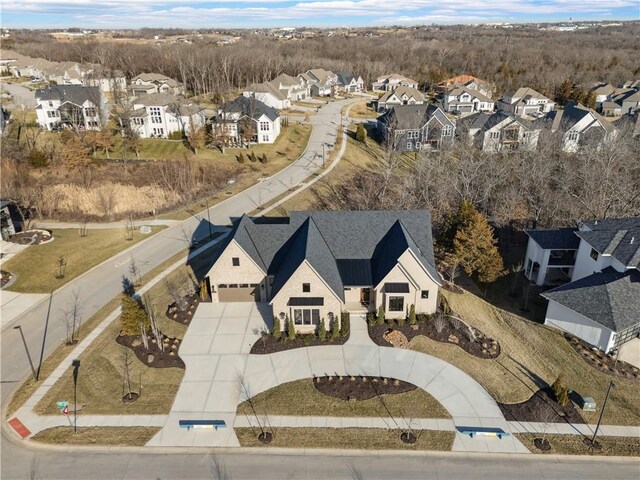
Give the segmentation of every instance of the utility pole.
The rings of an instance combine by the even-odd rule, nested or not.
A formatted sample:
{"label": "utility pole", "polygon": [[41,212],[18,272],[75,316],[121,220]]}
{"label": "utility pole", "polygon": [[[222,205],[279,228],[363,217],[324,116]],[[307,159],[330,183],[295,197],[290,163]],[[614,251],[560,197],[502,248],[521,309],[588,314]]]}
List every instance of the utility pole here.
{"label": "utility pole", "polygon": [[19,330],[22,340],[28,359],[34,378],[37,382],[38,378],[38,377],[31,358],[25,338],[22,330],[21,325],[17,325],[12,328]]}
{"label": "utility pole", "polygon": [[595,441],[601,422],[606,406],[611,390],[616,387],[613,381],[610,381],[600,415],[595,429],[594,434],[591,440],[591,446],[593,447],[595,443]]}
{"label": "utility pole", "polygon": [[323,161],[322,165],[324,169],[326,157],[325,156],[325,143],[322,144],[323,154]]}
{"label": "utility pole", "polygon": [[212,236],[212,226],[210,216],[208,197],[206,200],[207,214],[208,222],[209,236],[209,240],[211,240]]}
{"label": "utility pole", "polygon": [[75,358],[72,362],[72,367],[74,368],[73,372],[74,390],[74,434],[78,433],[77,432],[77,412],[78,408],[77,403],[77,384],[78,372],[80,365],[80,360]]}

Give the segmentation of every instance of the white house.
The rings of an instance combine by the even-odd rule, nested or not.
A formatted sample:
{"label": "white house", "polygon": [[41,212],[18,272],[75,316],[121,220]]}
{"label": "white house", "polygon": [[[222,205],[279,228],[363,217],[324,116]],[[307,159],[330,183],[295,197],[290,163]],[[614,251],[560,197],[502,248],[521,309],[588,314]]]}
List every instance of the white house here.
{"label": "white house", "polygon": [[480,112],[465,117],[459,121],[458,135],[467,135],[471,143],[482,150],[493,153],[506,150],[534,150],[537,146],[541,129],[532,122],[512,114],[502,111],[492,113]]}
{"label": "white house", "polygon": [[36,110],[38,125],[48,130],[56,130],[60,128],[84,129],[97,130],[105,126],[108,118],[108,107],[105,99],[98,87],[86,87],[78,85],[52,85],[43,90],[36,91]]}
{"label": "white house", "polygon": [[503,96],[497,103],[497,109],[520,116],[524,115],[529,116],[535,116],[542,113],[547,113],[553,110],[555,106],[555,102],[531,88],[521,87],[515,91],[506,93]]}
{"label": "white house", "polygon": [[310,94],[313,96],[331,96],[334,92],[334,88],[338,81],[337,75],[333,72],[322,69],[312,69],[298,76],[308,86]]}
{"label": "white house", "polygon": [[488,98],[492,98],[492,95],[494,87],[491,83],[471,75],[465,74],[450,78],[441,82],[436,85],[435,90],[436,94],[440,97],[442,97],[448,92],[454,89],[465,88],[478,92]]}
{"label": "white house", "polygon": [[327,329],[340,320],[342,311],[363,313],[374,312],[381,306],[387,318],[406,318],[413,304],[417,313],[431,314],[436,311],[438,290],[441,280],[435,266],[430,216],[428,211],[308,211],[292,212],[290,217],[266,224],[243,215],[216,251],[208,275],[212,300],[216,302],[263,302],[268,304],[284,329],[288,318],[292,320],[298,333],[315,332],[323,318]]}
{"label": "white house", "polygon": [[174,132],[183,132],[186,136],[192,128],[199,129],[205,125],[204,109],[198,105],[183,98],[168,94],[155,93],[141,96],[131,101],[132,111],[130,116],[131,128],[142,138],[166,138]]}
{"label": "white house", "polygon": [[617,135],[617,129],[603,117],[594,110],[572,102],[570,102],[563,109],[551,112],[545,117],[545,121],[551,124],[551,132],[560,132],[562,135],[562,147],[565,152],[575,152],[582,146],[596,146],[601,143],[613,140]]}
{"label": "white house", "polygon": [[243,97],[252,98],[268,106],[280,110],[291,108],[291,100],[288,96],[288,89],[280,89],[270,82],[265,82],[258,84],[253,84],[246,88],[242,93]]}
{"label": "white house", "polygon": [[292,101],[299,101],[303,100],[309,96],[309,89],[303,80],[298,77],[293,77],[283,73],[269,82],[279,90],[286,94],[287,98]]}
{"label": "white house", "polygon": [[525,261],[525,276],[536,285],[556,284],[570,281],[542,294],[549,302],[544,322],[570,333],[605,351],[609,351],[640,335],[640,217],[628,218],[616,218],[580,223],[578,229],[538,230],[528,231],[529,239]]}
{"label": "white house", "polygon": [[92,70],[83,76],[83,85],[99,87],[101,92],[105,93],[124,92],[126,91],[127,84],[125,75],[120,70],[109,70],[97,65]]}
{"label": "white house", "polygon": [[356,76],[348,72],[337,72],[336,74],[337,80],[336,84],[339,90],[346,93],[355,93],[360,92],[364,90],[364,82],[361,76]]}
{"label": "white house", "polygon": [[268,144],[275,142],[281,131],[281,119],[277,110],[252,97],[240,96],[234,100],[221,105],[216,116],[211,119],[212,131],[217,138],[219,143],[229,146],[246,145],[251,143]]}
{"label": "white house", "polygon": [[129,88],[131,96],[138,96],[146,94],[158,93],[162,93],[174,95],[185,95],[185,88],[183,84],[174,79],[161,74],[153,73],[142,73],[132,78],[130,84]]}
{"label": "white house", "polygon": [[386,92],[391,91],[399,87],[405,87],[418,90],[419,86],[418,82],[399,74],[395,74],[385,75],[378,77],[376,81],[372,83],[372,90]]}
{"label": "white house", "polygon": [[463,115],[478,112],[493,112],[495,104],[493,100],[478,91],[468,87],[457,87],[446,92],[443,98],[445,111],[456,114]]}
{"label": "white house", "polygon": [[421,105],[425,103],[425,98],[423,94],[415,88],[402,86],[398,86],[392,90],[390,90],[383,94],[377,101],[377,110],[380,112],[389,109],[394,106],[403,105]]}

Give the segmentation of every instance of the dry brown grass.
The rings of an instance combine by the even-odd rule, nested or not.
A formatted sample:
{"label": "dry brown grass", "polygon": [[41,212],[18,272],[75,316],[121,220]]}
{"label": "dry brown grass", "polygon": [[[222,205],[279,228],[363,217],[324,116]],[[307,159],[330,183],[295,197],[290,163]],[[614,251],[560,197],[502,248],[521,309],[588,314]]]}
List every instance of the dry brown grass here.
{"label": "dry brown grass", "polygon": [[[581,395],[592,396],[601,407],[610,380],[614,379],[618,388],[612,391],[603,419],[604,424],[638,425],[640,421],[640,383],[629,380],[615,379],[591,367],[571,347],[560,332],[496,308],[469,292],[458,294],[441,291],[453,309],[468,323],[499,342],[501,347],[501,355],[495,359],[480,359],[465,352],[455,345],[437,342],[423,336],[415,337],[410,344],[411,348],[446,360],[469,374],[487,389],[495,400],[504,403],[519,403],[526,400],[541,387],[552,384],[562,372],[566,385]],[[599,412],[580,412],[587,422],[594,424],[597,420]]]}
{"label": "dry brown grass", "polygon": [[[447,431],[414,431],[419,440],[413,444],[408,444],[401,441],[399,437],[399,432],[384,429],[358,428],[335,429],[331,428],[279,428],[274,431],[274,439],[267,447],[354,449],[362,449],[381,450],[385,449],[404,450],[423,450],[450,451],[452,447],[455,433]],[[242,447],[265,447],[256,437],[260,432],[250,428],[236,428],[235,431]]]}
{"label": "dry brown grass", "polygon": [[376,119],[379,114],[372,108],[368,105],[370,101],[366,100],[361,102],[354,104],[349,113],[349,118],[364,119]]}
{"label": "dry brown grass", "polygon": [[77,431],[74,435],[73,428],[64,426],[66,427],[56,427],[44,430],[34,435],[31,440],[37,442],[51,444],[86,445],[107,445],[130,446],[143,446],[161,429],[158,427],[78,427]]}
{"label": "dry brown grass", "polygon": [[[355,402],[346,401],[323,394],[314,387],[311,378],[283,384],[257,395],[252,399],[259,414],[265,413],[271,415],[331,416],[350,417],[389,417],[379,397]],[[406,393],[382,395],[383,400],[391,414],[408,418],[452,418],[443,406],[431,396],[421,389],[417,389]],[[252,415],[249,404],[245,401],[238,406],[237,414],[242,415]]]}
{"label": "dry brown grass", "polygon": [[550,434],[545,437],[551,445],[551,449],[547,451],[540,451],[533,443],[534,438],[539,437],[539,435],[525,434],[516,434],[515,436],[533,453],[539,454],[578,455],[619,456],[631,456],[636,457],[640,456],[640,439],[635,437],[621,437],[599,436],[596,441],[601,444],[602,449],[594,449],[589,447],[582,442],[586,438],[581,435],[568,435]]}

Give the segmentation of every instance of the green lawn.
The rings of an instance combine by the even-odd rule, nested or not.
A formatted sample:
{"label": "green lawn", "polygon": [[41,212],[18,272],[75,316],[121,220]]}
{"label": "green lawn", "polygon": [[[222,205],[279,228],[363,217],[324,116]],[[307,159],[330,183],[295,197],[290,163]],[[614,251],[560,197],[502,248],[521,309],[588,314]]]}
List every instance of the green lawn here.
{"label": "green lawn", "polygon": [[[389,417],[379,397],[366,400],[351,402],[332,397],[319,392],[313,385],[311,378],[283,384],[257,395],[253,399],[254,405],[259,415],[263,413],[271,415],[333,416],[348,417]],[[448,412],[431,396],[421,389],[416,389],[406,393],[382,395],[382,399],[392,414],[409,418],[451,418]],[[248,402],[245,401],[238,406],[237,414],[242,415],[252,415]],[[348,377],[342,381],[349,382]]]}
{"label": "green lawn", "polygon": [[457,294],[441,290],[441,294],[446,297],[452,309],[468,323],[499,342],[502,353],[495,359],[480,359],[465,352],[455,345],[437,342],[424,336],[415,337],[410,343],[411,348],[446,360],[469,374],[487,389],[494,399],[503,403],[518,403],[528,400],[540,387],[552,384],[561,372],[564,376],[566,386],[581,395],[594,397],[598,407],[598,412],[580,412],[587,422],[596,423],[610,380],[615,380],[617,388],[612,391],[603,419],[604,424],[631,425],[640,425],[640,382],[609,376],[586,363],[567,342],[559,331],[525,319],[495,307],[469,292]]}
{"label": "green lawn", "polygon": [[[3,264],[3,268],[17,275],[16,282],[7,289],[11,291],[27,293],[50,293],[73,279],[125,249],[140,241],[150,237],[165,227],[161,226],[153,226],[151,234],[142,234],[135,230],[132,240],[125,240],[125,229],[123,225],[123,228],[88,230],[87,237],[81,237],[76,229],[59,229],[53,230],[54,241],[44,244],[31,246]],[[58,271],[58,261],[61,255],[66,263],[64,278],[55,278]]]}
{"label": "green lawn", "polygon": [[402,450],[422,450],[451,451],[455,434],[448,431],[413,431],[418,438],[415,444],[408,444],[401,441],[399,432],[384,429],[362,428],[346,428],[342,429],[322,428],[275,428],[273,441],[267,445],[262,444],[256,437],[261,432],[250,428],[236,428],[235,431],[242,447],[264,447],[299,448],[364,449],[381,450],[385,449]]}
{"label": "green lawn", "polygon": [[56,427],[44,430],[38,433],[31,438],[32,441],[50,444],[85,445],[106,445],[129,446],[143,446],[161,429],[158,427],[78,427],[75,435],[71,427],[66,426],[64,427]]}

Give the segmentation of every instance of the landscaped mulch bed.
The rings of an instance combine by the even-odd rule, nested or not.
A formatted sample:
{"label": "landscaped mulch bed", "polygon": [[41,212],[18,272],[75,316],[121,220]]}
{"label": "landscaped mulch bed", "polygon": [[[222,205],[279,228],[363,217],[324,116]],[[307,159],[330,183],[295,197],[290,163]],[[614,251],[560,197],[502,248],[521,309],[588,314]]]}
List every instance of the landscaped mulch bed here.
{"label": "landscaped mulch bed", "polygon": [[601,350],[591,345],[576,337],[569,334],[564,334],[565,338],[578,354],[590,365],[605,373],[632,380],[640,381],[640,369],[620,360],[616,360],[616,355],[607,355]]}
{"label": "landscaped mulch bed", "polygon": [[270,334],[266,333],[259,339],[255,343],[251,349],[250,354],[269,354],[297,348],[303,348],[315,346],[332,345],[342,345],[348,340],[348,336],[341,336],[335,341],[329,339],[322,341],[314,334],[298,334],[295,340],[288,340],[284,332],[280,340],[274,339]]}
{"label": "landscaped mulch bed", "polygon": [[534,393],[531,398],[524,402],[515,404],[509,404],[497,403],[507,421],[548,422],[558,423],[565,421],[569,423],[580,424],[586,423],[575,406],[571,401],[564,407],[557,403],[555,396],[551,387],[547,387]]}
{"label": "landscaped mulch bed", "polygon": [[396,379],[378,377],[344,376],[325,376],[314,378],[313,383],[315,388],[323,394],[347,401],[358,401],[371,399],[379,395],[396,394],[408,392],[418,388],[413,384]]}
{"label": "landscaped mulch bed", "polygon": [[388,346],[392,343],[385,339],[385,335],[392,331],[398,331],[405,335],[408,341],[420,334],[438,342],[455,344],[470,354],[479,358],[488,359],[495,358],[500,355],[500,346],[497,341],[485,335],[477,329],[472,327],[476,339],[470,339],[469,328],[462,322],[457,326],[450,316],[444,316],[441,331],[438,330],[435,316],[418,315],[418,323],[412,327],[406,321],[404,325],[399,325],[394,321],[388,321],[383,325],[368,325],[369,334],[374,343],[381,346]]}
{"label": "landscaped mulch bed", "polygon": [[44,230],[39,229],[35,230],[30,230],[22,232],[17,233],[9,237],[8,241],[14,243],[22,245],[35,245],[47,242],[51,240],[52,236],[51,232]]}
{"label": "landscaped mulch bed", "polygon": [[150,367],[157,368],[185,368],[185,364],[178,355],[178,351],[182,340],[180,339],[163,336],[164,352],[159,348],[154,337],[148,334],[148,343],[149,349],[147,350],[141,340],[140,335],[130,336],[120,335],[116,338],[116,342],[131,349],[142,363]]}
{"label": "landscaped mulch bed", "polygon": [[189,325],[198,306],[200,301],[200,296],[196,293],[184,297],[185,301],[185,305],[184,309],[179,309],[175,302],[168,306],[166,313],[167,318],[168,318],[184,325]]}
{"label": "landscaped mulch bed", "polygon": [[0,270],[1,279],[0,288],[3,288],[8,285],[13,281],[14,277],[14,275],[10,272],[4,270]]}

